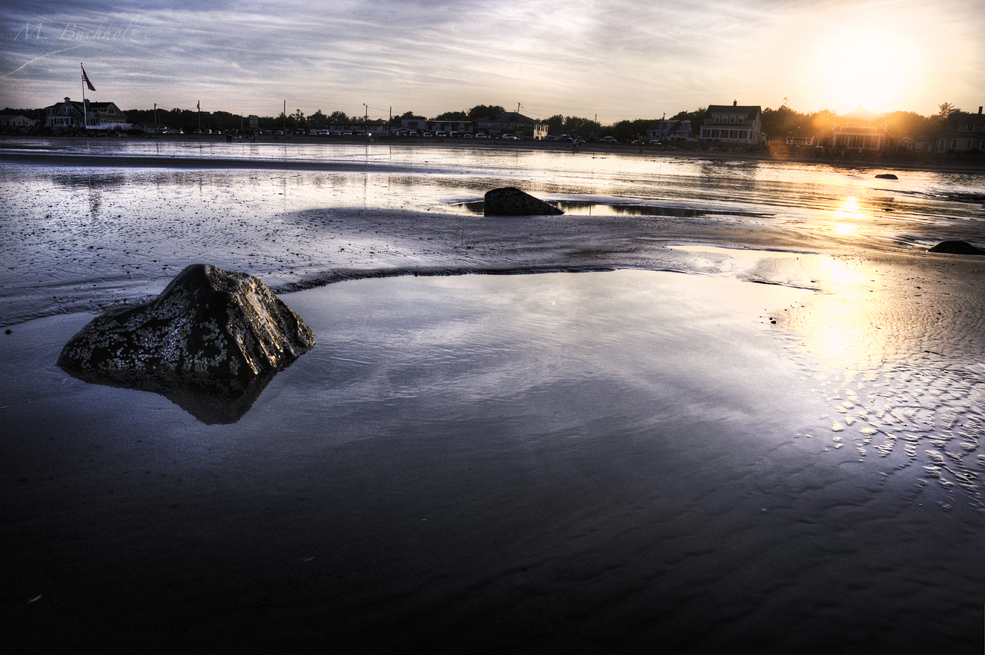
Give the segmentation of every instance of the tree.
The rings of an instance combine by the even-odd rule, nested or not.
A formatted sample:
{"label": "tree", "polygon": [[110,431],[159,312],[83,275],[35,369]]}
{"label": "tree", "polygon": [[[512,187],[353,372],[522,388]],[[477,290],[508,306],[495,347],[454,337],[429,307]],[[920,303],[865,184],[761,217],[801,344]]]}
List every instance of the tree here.
{"label": "tree", "polygon": [[296,109],[295,113],[289,116],[288,120],[291,126],[295,128],[300,128],[307,129],[309,124],[301,109]]}
{"label": "tree", "polygon": [[307,119],[312,128],[323,129],[328,126],[328,117],[319,109]]}
{"label": "tree", "polygon": [[899,135],[919,135],[924,136],[934,134],[936,125],[933,119],[912,112],[904,111],[896,111],[889,113],[883,114],[879,117],[886,121],[890,134]]}
{"label": "tree", "polygon": [[586,137],[599,134],[602,130],[601,125],[593,120],[585,118],[570,116],[572,117],[566,117],[562,128],[564,132],[574,136],[575,135]]}
{"label": "tree", "polygon": [[961,110],[947,101],[939,105],[939,112],[936,118],[938,124],[938,128],[942,133],[946,128],[950,114],[959,113]]}
{"label": "tree", "polygon": [[784,104],[779,108],[775,110],[766,107],[762,114],[762,132],[774,137],[783,137],[795,135],[801,135],[808,123],[806,115],[793,110],[788,107],[784,97]]}
{"label": "tree", "polygon": [[327,119],[330,124],[337,125],[342,125],[350,123],[351,119],[343,112],[339,111],[334,111]]}
{"label": "tree", "polygon": [[670,118],[670,120],[688,120],[692,121],[692,128],[699,126],[703,123],[703,119],[707,111],[707,107],[691,111],[686,111],[686,110],[679,112]]}
{"label": "tree", "polygon": [[618,122],[605,131],[611,132],[614,137],[622,142],[629,142],[646,135],[646,130],[652,126],[657,119],[636,119],[632,120],[624,120]]}
{"label": "tree", "polygon": [[814,134],[820,136],[830,132],[835,126],[837,119],[837,114],[830,110],[822,110],[806,116],[808,121]]}
{"label": "tree", "polygon": [[446,112],[437,116],[434,120],[439,121],[464,121],[468,120],[468,114],[463,111],[453,111],[451,112]]}
{"label": "tree", "polygon": [[564,122],[564,115],[558,114],[547,119],[545,122],[548,128],[548,133],[556,135],[562,133]]}
{"label": "tree", "polygon": [[505,112],[506,110],[501,106],[476,105],[467,112],[467,116],[469,120],[475,120],[497,115]]}

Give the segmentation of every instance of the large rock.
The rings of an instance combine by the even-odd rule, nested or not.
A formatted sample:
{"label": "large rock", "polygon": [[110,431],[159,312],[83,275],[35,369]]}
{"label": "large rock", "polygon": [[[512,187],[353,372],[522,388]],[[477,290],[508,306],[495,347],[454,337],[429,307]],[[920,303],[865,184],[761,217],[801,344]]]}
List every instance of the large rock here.
{"label": "large rock", "polygon": [[[90,322],[65,345],[56,364],[74,376],[90,382],[150,390],[167,396],[207,422],[231,422],[244,413],[276,372],[315,345],[312,330],[259,279],[242,272],[229,272],[206,264],[191,265],[176,276],[156,299],[144,305],[107,312]],[[209,415],[212,407],[219,414]]]}
{"label": "large rock", "polygon": [[522,216],[545,215],[559,215],[565,212],[514,187],[507,187],[490,190],[484,195],[484,216]]}
{"label": "large rock", "polygon": [[951,240],[944,241],[930,248],[928,252],[939,253],[973,255],[985,255],[985,251],[965,241]]}

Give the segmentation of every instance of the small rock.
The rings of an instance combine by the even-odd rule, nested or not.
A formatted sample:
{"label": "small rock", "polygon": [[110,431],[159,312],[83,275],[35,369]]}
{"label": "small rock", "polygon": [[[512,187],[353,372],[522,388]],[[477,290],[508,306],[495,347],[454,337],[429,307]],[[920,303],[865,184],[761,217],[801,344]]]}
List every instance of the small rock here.
{"label": "small rock", "polygon": [[882,174],[877,174],[874,178],[881,179],[898,180],[897,175],[890,173],[884,173]]}
{"label": "small rock", "polygon": [[940,243],[929,249],[929,252],[938,253],[954,254],[973,255],[985,255],[985,250],[978,248],[967,242],[955,240],[949,240]]}
{"label": "small rock", "polygon": [[484,195],[484,216],[526,216],[549,215],[560,215],[565,213],[556,207],[534,197],[514,187],[507,187],[490,190]]}
{"label": "small rock", "polygon": [[56,363],[68,373],[87,382],[153,391],[164,395],[207,423],[233,422],[246,412],[275,373],[315,345],[312,330],[258,278],[239,272],[231,272],[199,263],[186,268],[174,278],[157,298],[143,305],[111,311],[95,318],[66,344]]}

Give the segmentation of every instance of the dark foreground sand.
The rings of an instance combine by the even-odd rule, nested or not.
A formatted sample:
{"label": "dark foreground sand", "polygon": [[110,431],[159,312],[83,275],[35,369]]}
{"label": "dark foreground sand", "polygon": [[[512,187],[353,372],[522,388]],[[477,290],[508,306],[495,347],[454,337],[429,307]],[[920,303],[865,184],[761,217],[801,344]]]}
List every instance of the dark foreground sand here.
{"label": "dark foreground sand", "polygon": [[[424,214],[380,210],[345,215],[347,231],[373,239],[337,255],[340,266],[285,280],[280,287],[318,333],[321,345],[278,376],[238,423],[209,425],[155,394],[82,384],[52,366],[60,347],[92,314],[69,313],[11,325],[0,338],[0,385],[3,585],[1,646],[8,652],[395,652],[980,652],[985,582],[981,561],[985,413],[985,257],[938,255],[895,243],[759,225],[668,220],[659,235],[634,217],[455,222],[426,221]],[[504,344],[443,352],[449,341],[468,344],[497,330],[431,304],[434,286],[391,305],[385,285],[349,292],[341,280],[415,272],[434,276],[468,272],[599,271],[622,268],[723,276],[814,291],[791,304],[765,308],[741,321],[716,314],[727,298],[711,296],[684,314],[685,297],[655,287],[640,329],[640,348],[620,347],[617,390],[553,380],[548,373],[574,346],[535,357],[538,324],[523,335],[532,345],[499,368],[491,358]],[[326,211],[292,217],[315,235],[334,228],[341,213]],[[601,322],[574,322],[573,333],[591,330],[600,351],[608,344]],[[692,351],[711,383],[690,387]],[[646,396],[629,382],[659,370]],[[399,321],[435,317],[433,330]],[[714,348],[729,354],[716,378]],[[550,321],[548,287],[538,309]],[[411,367],[400,353],[420,356]]]}

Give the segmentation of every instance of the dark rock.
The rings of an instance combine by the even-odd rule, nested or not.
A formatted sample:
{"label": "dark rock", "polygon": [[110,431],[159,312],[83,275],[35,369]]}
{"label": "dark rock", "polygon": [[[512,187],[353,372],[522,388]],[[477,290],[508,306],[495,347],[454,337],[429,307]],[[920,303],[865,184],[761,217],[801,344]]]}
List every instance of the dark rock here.
{"label": "dark rock", "polygon": [[973,255],[985,255],[985,250],[976,247],[965,241],[950,240],[939,243],[928,250],[929,252],[938,253]]}
{"label": "dark rock", "polygon": [[490,190],[484,195],[484,216],[523,216],[546,215],[559,215],[565,212],[514,187],[507,187]]}
{"label": "dark rock", "polygon": [[308,326],[260,280],[245,273],[227,271],[201,263],[187,267],[175,277],[155,300],[143,305],[111,311],[94,319],[68,342],[56,363],[73,376],[89,382],[153,391],[166,396],[206,422],[231,422],[243,415],[276,372],[314,346],[314,335]]}
{"label": "dark rock", "polygon": [[898,179],[897,175],[889,173],[885,173],[883,174],[878,174],[874,177],[877,179],[881,179],[898,180]]}

